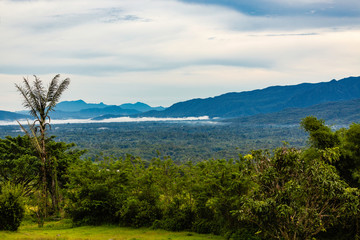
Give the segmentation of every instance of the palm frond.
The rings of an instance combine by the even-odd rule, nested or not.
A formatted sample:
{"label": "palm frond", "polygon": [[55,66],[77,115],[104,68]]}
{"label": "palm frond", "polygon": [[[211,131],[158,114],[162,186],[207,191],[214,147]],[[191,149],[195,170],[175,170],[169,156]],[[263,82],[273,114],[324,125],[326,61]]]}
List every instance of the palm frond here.
{"label": "palm frond", "polygon": [[37,110],[39,110],[39,114],[43,117],[44,116],[47,102],[46,101],[46,95],[44,87],[41,80],[35,75],[33,76],[35,77],[34,84],[34,91],[33,91],[36,97],[37,102],[39,107],[41,107]]}
{"label": "palm frond", "polygon": [[68,87],[70,83],[70,80],[71,79],[67,78],[61,82],[58,86],[56,91],[53,95],[51,99],[51,102],[49,103],[46,115],[48,115],[49,112],[52,111],[60,99],[60,98],[62,94]]}
{"label": "palm frond", "polygon": [[[28,79],[24,78],[24,85],[22,86],[15,84],[16,87],[21,94],[23,96],[24,100],[23,104],[25,108],[29,109],[30,113],[35,119],[32,126],[31,131],[35,137],[38,130],[41,130],[41,135],[43,138],[45,133],[47,125],[51,128],[50,122],[49,112],[52,111],[60,99],[62,94],[68,87],[70,83],[70,79],[68,77],[59,84],[60,75],[58,73],[52,80],[50,84],[47,89],[45,89],[41,80],[34,74],[35,79],[32,87],[30,84]],[[48,124],[46,121],[49,120]],[[36,126],[34,125],[39,124]]]}
{"label": "palm frond", "polygon": [[29,105],[31,105],[31,108],[35,110],[37,113],[35,117],[38,119],[40,118],[38,113],[40,112],[41,108],[39,101],[39,99],[37,95],[36,90],[35,88],[30,86],[29,81],[28,79],[24,78],[24,85],[26,89],[26,94],[28,101]]}
{"label": "palm frond", "polygon": [[52,80],[48,88],[46,99],[47,102],[51,102],[53,97],[57,90],[58,86],[58,80],[60,76],[60,74],[57,74]]}
{"label": "palm frond", "polygon": [[29,90],[28,89],[27,85],[24,85],[27,87],[25,88],[16,84],[15,85],[16,87],[23,97],[24,98],[23,105],[25,108],[29,109],[29,113],[35,118],[39,118],[38,117],[37,113],[36,108],[30,98]]}

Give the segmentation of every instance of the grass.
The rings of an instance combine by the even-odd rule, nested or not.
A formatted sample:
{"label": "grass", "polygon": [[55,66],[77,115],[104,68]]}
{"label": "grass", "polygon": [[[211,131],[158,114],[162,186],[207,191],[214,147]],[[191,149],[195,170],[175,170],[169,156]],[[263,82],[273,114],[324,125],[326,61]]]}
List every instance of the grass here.
{"label": "grass", "polygon": [[209,235],[205,234],[199,234],[188,232],[172,232],[161,230],[152,230],[145,228],[136,229],[113,226],[92,226],[72,227],[70,222],[65,221],[55,222],[47,222],[43,228],[38,228],[36,223],[24,222],[17,232],[0,231],[0,239],[3,240],[184,240],[206,240],[210,239],[215,240],[223,240],[224,238],[220,236]]}

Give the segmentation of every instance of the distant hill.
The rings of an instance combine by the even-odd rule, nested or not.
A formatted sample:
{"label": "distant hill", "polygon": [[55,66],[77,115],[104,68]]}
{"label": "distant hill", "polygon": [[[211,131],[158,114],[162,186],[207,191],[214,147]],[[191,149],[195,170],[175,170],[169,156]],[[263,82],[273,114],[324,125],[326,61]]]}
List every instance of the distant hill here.
{"label": "distant hill", "polygon": [[177,103],[168,108],[163,111],[158,112],[152,111],[142,114],[142,116],[167,117],[178,117],[199,116],[220,117],[229,118],[245,116],[250,116],[263,113],[271,113],[280,111],[289,108],[295,108],[308,107],[313,105],[327,102],[347,100],[360,98],[360,77],[350,77],[338,81],[334,80],[329,82],[315,83],[305,83],[297,85],[285,86],[274,86],[259,90],[229,93],[210,98],[202,99],[194,99]]}
{"label": "distant hill", "polygon": [[105,104],[102,102],[98,104],[94,103],[86,103],[85,101],[81,100],[77,100],[75,101],[65,101],[58,103],[55,109],[56,111],[69,112],[78,112],[82,110],[89,109],[99,109],[109,107],[120,107],[123,109],[131,110],[135,110],[138,112],[145,112],[149,111],[154,110],[160,111],[166,109],[162,107],[152,107],[144,103],[139,102],[135,103],[126,103],[118,106],[114,105],[109,105]]}
{"label": "distant hill", "polygon": [[320,119],[324,119],[327,124],[343,124],[347,125],[353,123],[360,123],[360,97],[359,99],[343,101],[330,102],[319,104],[304,108],[294,108],[286,109],[276,113],[260,114],[252,116],[242,117],[224,120],[224,122],[230,122],[239,124],[244,125],[298,125],[302,119],[308,116],[314,116]]}
{"label": "distant hill", "polygon": [[165,108],[160,106],[158,107],[152,107],[144,103],[138,102],[133,104],[132,103],[128,103],[120,105],[121,108],[126,109],[132,109],[136,110],[140,112],[145,112],[153,110],[157,111],[161,111],[165,109]]}
{"label": "distant hill", "polygon": [[51,113],[52,119],[69,119],[67,118],[76,119],[99,118],[103,119],[107,116],[115,116],[120,117],[125,116],[136,115],[147,111],[156,110],[156,111],[165,109],[162,107],[152,107],[144,103],[139,102],[132,104],[133,103],[128,103],[117,106],[115,105],[109,105],[102,103],[97,104],[93,103],[87,103],[82,100],[78,100],[74,101],[64,101],[57,104],[55,111]]}
{"label": "distant hill", "polygon": [[55,108],[55,111],[70,112],[77,112],[85,109],[94,108],[104,108],[109,106],[103,103],[102,102],[98,104],[86,103],[85,101],[81,100],[77,100],[75,101],[64,101],[57,104]]}
{"label": "distant hill", "polygon": [[[91,118],[100,119],[104,119],[108,117],[119,117],[128,116],[132,115],[137,116],[137,115],[147,111],[160,111],[166,109],[162,107],[152,107],[144,103],[139,102],[135,103],[128,103],[117,106],[115,105],[108,105],[101,102],[97,104],[93,103],[87,103],[82,100],[77,100],[75,101],[64,101],[57,104],[54,112],[51,112],[51,119],[86,119]],[[28,111],[19,111],[15,114],[27,114]],[[13,118],[7,118],[11,120]],[[0,120],[2,120],[1,117],[0,115]]]}
{"label": "distant hill", "polygon": [[[146,104],[139,102],[133,104],[129,103],[123,104],[119,106],[113,105],[107,105],[103,103],[95,104],[91,104],[87,103],[82,100],[61,102],[56,106],[56,111],[51,113],[52,119],[83,118],[103,119],[126,116],[139,117],[195,117],[204,116],[226,118],[237,118],[236,122],[243,123],[255,122],[260,123],[298,124],[300,119],[309,115],[314,115],[318,117],[335,122],[347,121],[358,121],[358,103],[356,99],[360,99],[360,77],[350,77],[340,80],[333,80],[329,82],[313,83],[306,83],[288,86],[275,86],[253,91],[237,92],[227,93],[219,96],[202,99],[194,99],[173,104],[171,107],[165,109],[161,107],[153,108]],[[14,119],[9,114],[2,118]]]}
{"label": "distant hill", "polygon": [[107,106],[109,107],[99,108],[95,108],[83,109],[79,111],[75,112],[56,111],[51,113],[52,118],[55,119],[85,119],[97,117],[104,115],[108,115],[110,114],[112,115],[127,116],[140,113],[139,111],[132,109],[124,109],[118,106]]}
{"label": "distant hill", "polygon": [[29,118],[29,116],[24,114],[15,113],[7,111],[1,111],[0,109],[0,120],[3,121],[10,121],[24,119]]}

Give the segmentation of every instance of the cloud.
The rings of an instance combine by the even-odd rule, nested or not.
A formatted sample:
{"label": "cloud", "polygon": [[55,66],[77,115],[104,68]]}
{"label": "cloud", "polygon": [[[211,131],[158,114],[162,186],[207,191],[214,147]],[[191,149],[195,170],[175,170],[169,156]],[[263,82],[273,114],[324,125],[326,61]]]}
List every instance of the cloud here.
{"label": "cloud", "polygon": [[[163,118],[147,117],[135,118],[129,117],[125,117],[111,118],[102,120],[82,119],[69,119],[63,120],[53,119],[51,122],[52,125],[65,124],[74,124],[97,123],[113,123],[136,122],[160,122],[177,123],[181,122],[191,124],[218,124],[220,123],[211,119],[207,116],[203,116],[201,117],[196,117],[174,118]],[[0,126],[19,125],[18,121],[0,121]],[[29,123],[25,119],[19,122],[25,126]],[[102,130],[107,129],[102,127],[97,130]]]}
{"label": "cloud", "polygon": [[356,0],[280,0],[257,0],[247,1],[229,0],[225,1],[221,0],[180,0],[180,1],[194,4],[217,5],[233,9],[240,12],[250,15],[259,16],[274,16],[313,15],[337,17],[358,17],[360,13],[360,2]]}
{"label": "cloud", "polygon": [[175,102],[197,97],[208,97],[231,91],[249,90],[277,84],[293,84],[305,81],[309,82],[324,81],[358,74],[360,48],[358,42],[360,38],[360,15],[354,15],[359,9],[359,1],[344,1],[310,0],[294,1],[286,0],[222,1],[213,1],[187,0],[182,1],[172,0],[85,0],[70,1],[50,0],[16,1],[2,0],[0,4],[0,90],[1,102],[0,109],[21,107],[13,83],[21,81],[22,76],[40,75],[43,80],[51,79],[55,74],[60,73],[65,77],[71,77],[72,81],[69,91],[63,98],[69,100],[81,98],[89,102],[103,101],[109,104],[119,104],[132,101],[143,101],[152,105],[163,105],[168,106]]}

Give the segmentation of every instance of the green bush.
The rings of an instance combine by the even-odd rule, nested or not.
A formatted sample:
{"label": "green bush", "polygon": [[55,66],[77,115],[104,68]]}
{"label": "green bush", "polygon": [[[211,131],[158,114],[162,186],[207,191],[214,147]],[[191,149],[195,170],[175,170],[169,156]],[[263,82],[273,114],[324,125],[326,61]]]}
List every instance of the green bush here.
{"label": "green bush", "polygon": [[194,221],[194,213],[189,206],[186,206],[182,208],[178,205],[178,204],[174,203],[169,205],[169,209],[166,210],[164,215],[162,219],[154,224],[153,227],[156,228],[160,228],[171,231],[178,231],[191,230],[193,221]]}
{"label": "green bush", "polygon": [[20,225],[22,220],[24,216],[24,206],[22,198],[22,191],[20,187],[8,183],[1,185],[0,204],[0,230],[16,231]]}
{"label": "green bush", "polygon": [[246,224],[236,229],[234,229],[231,231],[227,232],[224,236],[227,240],[244,240],[242,239],[251,240],[260,240],[264,238],[262,238],[255,233],[259,230],[258,229],[256,226],[250,224]]}
{"label": "green bush", "polygon": [[87,186],[81,189],[77,196],[73,196],[72,201],[72,207],[67,209],[68,212],[76,225],[100,225],[106,223],[115,223],[115,213],[116,211],[114,207],[113,200],[109,192],[108,186],[99,184],[92,184],[94,185]]}
{"label": "green bush", "polygon": [[138,197],[130,196],[124,203],[121,209],[117,213],[120,219],[120,223],[124,226],[139,227],[148,227],[152,226],[154,221],[155,221],[161,217],[161,213],[159,208],[155,205],[154,201],[147,199],[139,199]]}

